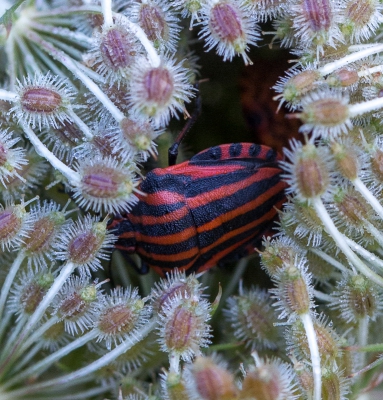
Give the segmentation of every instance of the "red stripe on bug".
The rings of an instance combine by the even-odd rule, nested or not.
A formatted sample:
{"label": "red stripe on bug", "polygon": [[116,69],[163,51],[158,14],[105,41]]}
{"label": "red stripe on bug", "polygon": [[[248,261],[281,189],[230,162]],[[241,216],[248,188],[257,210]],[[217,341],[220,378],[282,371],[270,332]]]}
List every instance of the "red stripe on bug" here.
{"label": "red stripe on bug", "polygon": [[170,223],[176,220],[179,220],[188,215],[189,209],[185,206],[179,209],[160,216],[149,216],[145,215],[137,216],[131,215],[130,220],[134,225],[139,223],[147,225],[147,226],[154,225]]}
{"label": "red stripe on bug", "polygon": [[207,262],[198,269],[199,273],[207,270],[211,268],[216,265],[221,259],[235,250],[239,247],[248,242],[248,238],[244,239],[245,240],[240,241],[233,245],[218,253]]}
{"label": "red stripe on bug", "polygon": [[[152,194],[142,195],[138,194],[137,196],[141,202],[142,200],[147,204],[153,206],[169,205],[184,201],[184,195],[174,192],[166,190],[161,190]],[[159,169],[153,170],[158,171]]]}
{"label": "red stripe on bug", "polygon": [[[178,253],[173,254],[169,255],[165,254],[155,254],[156,261],[166,261],[170,263],[171,262],[181,261],[194,257],[193,263],[195,262],[195,258],[200,255],[198,247],[194,246],[192,249]],[[140,255],[146,257],[150,258],[153,257],[153,254],[144,250],[145,249],[140,249]]]}
{"label": "red stripe on bug", "polygon": [[[247,231],[250,231],[261,223],[275,216],[275,210],[271,210],[261,218],[246,225],[232,231],[220,237],[221,238],[209,246],[202,248],[200,254],[202,255],[207,253],[219,245]],[[210,266],[216,265],[217,261],[219,261],[225,255],[230,254],[232,250],[239,247],[243,244],[251,241],[251,237],[238,242],[231,246],[227,249],[223,250],[212,257],[208,262]],[[258,236],[259,232],[252,232],[251,236],[254,238]],[[227,252],[225,251],[229,249],[233,249],[231,250]]]}
{"label": "red stripe on bug", "polygon": [[[157,273],[162,276],[164,276],[166,272],[170,272],[175,269],[173,268],[168,268],[160,267],[155,265],[151,265],[151,268]],[[187,264],[182,267],[183,268],[177,268],[180,270],[187,271],[191,269],[195,263],[198,258],[197,257],[191,261]]]}
{"label": "red stripe on bug", "polygon": [[169,174],[187,176],[193,178],[207,178],[216,176],[222,174],[223,168],[225,171],[225,173],[229,173],[237,171],[243,170],[243,165],[219,166],[221,165],[213,166],[208,165],[204,166],[200,166],[190,165],[188,161],[187,163],[180,164],[164,169],[156,169],[152,171],[159,176]]}
{"label": "red stripe on bug", "polygon": [[195,236],[197,232],[196,227],[189,227],[180,232],[175,233],[167,235],[157,236],[150,236],[143,234],[139,232],[136,233],[136,240],[145,243],[151,243],[159,245],[169,245],[173,246]]}
{"label": "red stripe on bug", "polygon": [[202,195],[187,199],[188,206],[192,209],[205,205],[215,200],[222,199],[226,198],[242,189],[246,188],[257,182],[259,182],[275,175],[278,170],[270,168],[268,168],[268,174],[264,173],[267,171],[262,171],[262,174],[259,170],[255,172],[253,176],[250,177],[231,184],[225,185],[214,190],[208,191],[207,189],[206,196]]}
{"label": "red stripe on bug", "polygon": [[[234,218],[246,213],[255,208],[261,204],[266,200],[274,195],[281,190],[276,188],[274,186],[251,202],[249,202],[240,207],[239,207],[221,215],[215,219],[199,227],[197,227],[197,231],[200,232],[211,230],[221,225],[225,222],[227,222]],[[276,211],[271,209],[275,216]]]}

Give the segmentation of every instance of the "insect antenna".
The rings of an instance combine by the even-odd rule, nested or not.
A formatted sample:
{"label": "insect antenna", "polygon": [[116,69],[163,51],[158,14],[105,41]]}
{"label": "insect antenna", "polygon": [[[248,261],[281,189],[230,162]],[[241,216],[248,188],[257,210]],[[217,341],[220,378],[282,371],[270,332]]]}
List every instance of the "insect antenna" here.
{"label": "insect antenna", "polygon": [[[197,120],[201,113],[202,107],[202,102],[201,97],[199,93],[195,101],[195,108],[192,114],[185,124],[183,128],[176,137],[175,141],[168,151],[168,163],[170,167],[176,164],[178,154],[178,150],[179,146],[184,138]],[[195,88],[198,90],[199,82],[195,84]]]}

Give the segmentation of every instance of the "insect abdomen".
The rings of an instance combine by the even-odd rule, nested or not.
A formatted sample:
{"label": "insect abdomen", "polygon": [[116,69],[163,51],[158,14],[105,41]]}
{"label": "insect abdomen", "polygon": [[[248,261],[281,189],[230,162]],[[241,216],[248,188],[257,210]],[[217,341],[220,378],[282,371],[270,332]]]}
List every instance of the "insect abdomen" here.
{"label": "insect abdomen", "polygon": [[136,230],[136,251],[144,261],[162,275],[166,271],[176,268],[182,268],[186,269],[192,265],[199,256],[198,239],[194,220],[187,205],[184,193],[184,184],[182,178],[172,175],[158,176],[155,170],[148,174],[140,189],[146,196],[139,196],[139,202],[128,216]]}
{"label": "insect abdomen", "polygon": [[251,252],[276,216],[275,207],[281,207],[284,200],[284,189],[286,185],[279,179],[280,169],[277,165],[275,153],[268,147],[244,144],[218,146],[200,153],[189,161],[172,167],[152,171],[141,186],[141,190],[146,194],[128,216],[136,230],[136,251],[150,267],[162,274],[175,268],[184,269],[188,272],[204,270],[220,262],[238,258]]}

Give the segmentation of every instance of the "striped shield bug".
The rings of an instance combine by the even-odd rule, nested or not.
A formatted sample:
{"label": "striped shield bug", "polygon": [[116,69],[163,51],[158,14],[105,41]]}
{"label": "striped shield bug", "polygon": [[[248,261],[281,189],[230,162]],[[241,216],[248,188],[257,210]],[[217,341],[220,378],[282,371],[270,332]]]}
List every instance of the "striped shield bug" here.
{"label": "striped shield bug", "polygon": [[278,165],[279,158],[274,150],[268,147],[249,143],[224,144],[210,148],[199,153],[186,162],[160,169],[155,169],[148,174],[140,186],[139,200],[129,213],[115,217],[109,226],[119,236],[115,248],[130,253],[136,252],[143,261],[142,271],[150,267],[161,275],[176,268],[184,270],[188,273],[204,271],[220,263],[235,260],[254,252],[254,247],[260,244],[261,238],[270,228],[277,213],[276,209],[281,207],[285,199],[284,189],[286,185],[280,178],[281,169]]}

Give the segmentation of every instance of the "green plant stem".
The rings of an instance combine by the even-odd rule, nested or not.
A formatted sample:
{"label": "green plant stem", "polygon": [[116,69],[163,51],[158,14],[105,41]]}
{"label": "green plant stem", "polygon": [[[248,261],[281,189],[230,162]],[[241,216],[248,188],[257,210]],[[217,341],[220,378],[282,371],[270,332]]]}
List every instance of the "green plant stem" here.
{"label": "green plant stem", "polygon": [[366,372],[382,364],[383,364],[383,357],[381,354],[380,357],[375,361],[366,366],[360,370],[350,375],[352,376],[349,376],[354,378],[360,375],[361,374]]}
{"label": "green plant stem", "polygon": [[42,73],[41,69],[38,65],[35,60],[35,58],[31,53],[27,47],[23,38],[17,37],[16,36],[15,40],[23,55],[25,63],[27,73],[32,76],[37,74],[41,74]]}
{"label": "green plant stem", "polygon": [[[103,393],[110,392],[110,391],[114,392],[115,390],[115,386],[114,384],[110,384],[108,385],[104,385],[91,389],[80,392],[76,392],[75,399],[78,400],[88,400],[91,398],[101,398],[99,395]],[[55,394],[54,396],[54,400],[73,400],[74,398],[73,394],[65,395],[61,395]],[[102,397],[105,398],[105,396]]]}
{"label": "green plant stem", "polygon": [[383,352],[383,343],[375,343],[377,344],[366,345],[361,347],[359,346],[351,346],[350,351],[365,352]]}
{"label": "green plant stem", "polygon": [[220,304],[224,304],[229,296],[234,293],[239,284],[240,281],[247,267],[249,262],[249,258],[243,258],[238,262],[234,271],[234,273],[227,285],[226,285],[221,298]]}

